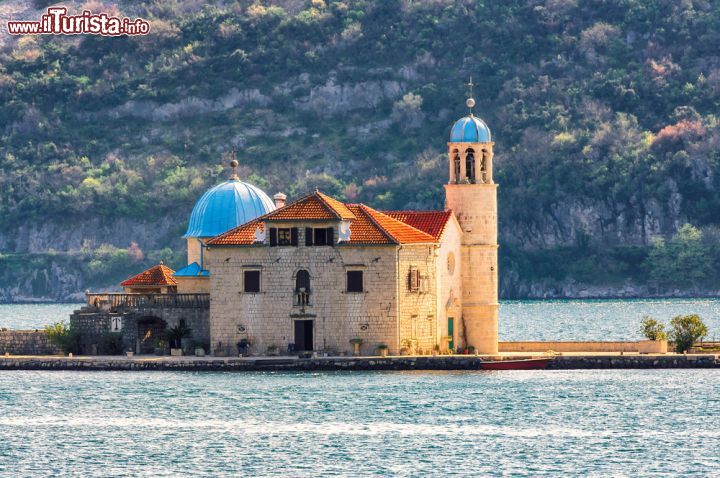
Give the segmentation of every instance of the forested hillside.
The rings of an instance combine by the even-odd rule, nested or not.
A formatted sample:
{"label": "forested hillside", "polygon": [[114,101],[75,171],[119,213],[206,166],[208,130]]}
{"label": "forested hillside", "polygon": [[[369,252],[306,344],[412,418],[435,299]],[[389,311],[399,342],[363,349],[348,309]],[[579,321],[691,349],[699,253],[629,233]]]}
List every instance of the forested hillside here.
{"label": "forested hillside", "polygon": [[221,165],[223,153],[236,147],[243,177],[271,193],[283,191],[292,199],[315,187],[340,198],[386,208],[442,208],[446,142],[452,122],[465,113],[466,79],[473,76],[478,113],[493,130],[499,195],[503,293],[504,297],[628,294],[707,293],[718,289],[720,265],[720,3],[700,0],[375,0],[297,0],[253,2],[181,0],[64,2],[71,8],[115,12],[151,20],[151,34],[144,37],[9,37],[4,23],[9,19],[36,19],[52,1],[7,1],[0,5],[2,24],[0,52],[0,301],[32,296],[59,299],[89,287],[104,287],[160,258],[179,265],[183,255],[182,235],[191,207],[202,192],[228,174]]}

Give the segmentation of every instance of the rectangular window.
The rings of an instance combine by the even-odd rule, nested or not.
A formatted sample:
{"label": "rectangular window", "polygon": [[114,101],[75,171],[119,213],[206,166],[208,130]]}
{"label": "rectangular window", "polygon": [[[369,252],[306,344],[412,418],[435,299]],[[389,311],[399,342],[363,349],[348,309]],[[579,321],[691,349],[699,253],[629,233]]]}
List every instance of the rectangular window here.
{"label": "rectangular window", "polygon": [[364,292],[363,283],[363,271],[347,271],[347,292]]}
{"label": "rectangular window", "polygon": [[243,273],[244,293],[260,293],[260,271],[256,270],[248,270]]}
{"label": "rectangular window", "polygon": [[278,245],[290,245],[291,243],[291,229],[289,228],[278,228],[277,232],[278,236]]}
{"label": "rectangular window", "polygon": [[307,227],[305,229],[305,245],[308,246],[312,246],[313,244],[313,228]]}
{"label": "rectangular window", "polygon": [[315,246],[323,246],[327,245],[327,230],[324,228],[316,228],[312,231],[314,231],[314,240],[313,242]]}
{"label": "rectangular window", "polygon": [[270,246],[273,247],[277,246],[278,242],[278,229],[276,228],[270,228]]}
{"label": "rectangular window", "polygon": [[411,267],[409,273],[409,277],[408,282],[409,290],[413,292],[418,292],[420,285],[420,279],[419,270]]}

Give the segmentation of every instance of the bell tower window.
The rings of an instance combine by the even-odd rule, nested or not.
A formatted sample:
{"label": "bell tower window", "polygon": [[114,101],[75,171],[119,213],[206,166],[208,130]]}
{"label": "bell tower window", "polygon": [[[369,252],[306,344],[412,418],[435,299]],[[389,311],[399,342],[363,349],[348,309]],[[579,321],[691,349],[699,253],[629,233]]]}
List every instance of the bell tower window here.
{"label": "bell tower window", "polygon": [[475,164],[474,151],[471,147],[466,150],[466,178],[467,182],[471,183],[475,183]]}
{"label": "bell tower window", "polygon": [[461,160],[459,152],[456,148],[453,152],[453,177],[451,178],[451,182],[458,183],[460,182],[461,174]]}
{"label": "bell tower window", "polygon": [[480,166],[480,174],[481,182],[486,184],[488,179],[487,174],[488,156],[488,152],[485,148],[482,151],[482,156]]}

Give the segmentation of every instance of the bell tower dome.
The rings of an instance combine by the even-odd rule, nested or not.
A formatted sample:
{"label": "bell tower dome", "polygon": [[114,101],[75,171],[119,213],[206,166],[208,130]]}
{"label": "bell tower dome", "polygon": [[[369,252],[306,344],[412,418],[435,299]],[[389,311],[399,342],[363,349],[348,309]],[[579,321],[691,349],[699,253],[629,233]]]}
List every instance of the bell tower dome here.
{"label": "bell tower dome", "polygon": [[446,208],[454,212],[462,229],[462,321],[467,342],[465,346],[474,346],[480,354],[496,354],[498,350],[498,289],[497,256],[498,252],[497,233],[497,185],[493,180],[493,144],[490,130],[483,120],[475,116],[472,110],[476,103],[472,97],[472,79],[469,84],[471,94],[466,103],[470,113],[453,124],[448,145],[449,181],[445,186],[446,198]]}

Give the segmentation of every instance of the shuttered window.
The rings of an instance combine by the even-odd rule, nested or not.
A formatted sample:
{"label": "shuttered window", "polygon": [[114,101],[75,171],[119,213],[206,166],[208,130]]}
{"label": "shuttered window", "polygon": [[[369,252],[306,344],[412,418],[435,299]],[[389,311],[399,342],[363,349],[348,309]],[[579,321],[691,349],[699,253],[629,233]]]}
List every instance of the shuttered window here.
{"label": "shuttered window", "polygon": [[420,283],[420,276],[418,268],[410,268],[408,280],[408,287],[410,291],[415,292],[419,291]]}
{"label": "shuttered window", "polygon": [[270,246],[274,247],[278,245],[278,232],[277,228],[270,228]]}

